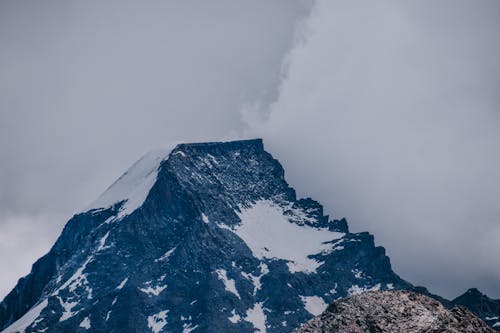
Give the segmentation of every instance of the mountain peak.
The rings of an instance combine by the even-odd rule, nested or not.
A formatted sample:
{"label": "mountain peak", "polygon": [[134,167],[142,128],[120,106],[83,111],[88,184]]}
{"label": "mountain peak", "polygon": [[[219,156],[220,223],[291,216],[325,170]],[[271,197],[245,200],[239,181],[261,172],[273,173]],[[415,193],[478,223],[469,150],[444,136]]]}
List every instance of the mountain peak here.
{"label": "mountain peak", "polygon": [[181,150],[186,148],[189,149],[208,149],[213,148],[226,149],[253,148],[262,150],[264,149],[263,140],[260,138],[256,138],[254,139],[247,139],[230,141],[210,142],[188,143],[182,143],[178,144],[174,150]]}
{"label": "mountain peak", "polygon": [[161,163],[168,160],[172,156],[179,155],[183,157],[194,158],[202,153],[206,153],[213,161],[214,157],[209,153],[225,154],[229,151],[248,150],[259,151],[264,151],[262,138],[245,140],[222,142],[192,143],[182,143],[170,148],[166,149],[150,151],[138,160],[86,209],[86,211],[104,209],[111,207],[114,205],[121,204],[120,210],[115,220],[118,220],[130,214],[142,205],[154,184],[157,178]]}
{"label": "mountain peak", "polygon": [[485,294],[484,294],[476,288],[469,288],[465,293],[465,294],[477,296],[485,296]]}

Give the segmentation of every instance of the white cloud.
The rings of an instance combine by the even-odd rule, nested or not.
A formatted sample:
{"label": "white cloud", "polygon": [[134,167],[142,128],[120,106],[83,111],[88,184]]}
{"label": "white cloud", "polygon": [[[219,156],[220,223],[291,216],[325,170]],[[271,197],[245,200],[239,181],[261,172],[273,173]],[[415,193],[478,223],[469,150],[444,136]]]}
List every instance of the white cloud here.
{"label": "white cloud", "polygon": [[469,287],[476,286],[498,297],[500,276],[497,247],[500,231],[500,119],[498,90],[500,83],[499,3],[490,1],[470,2],[464,1],[327,1],[319,0],[305,28],[306,40],[292,49],[287,59],[287,72],[276,101],[260,113],[269,114],[267,120],[252,123],[250,132],[265,137],[268,148],[284,163],[288,178],[301,194],[317,198],[338,216],[347,216],[354,231],[369,230],[375,234],[377,242],[386,247],[397,272],[414,283],[424,284],[433,290],[451,298]]}

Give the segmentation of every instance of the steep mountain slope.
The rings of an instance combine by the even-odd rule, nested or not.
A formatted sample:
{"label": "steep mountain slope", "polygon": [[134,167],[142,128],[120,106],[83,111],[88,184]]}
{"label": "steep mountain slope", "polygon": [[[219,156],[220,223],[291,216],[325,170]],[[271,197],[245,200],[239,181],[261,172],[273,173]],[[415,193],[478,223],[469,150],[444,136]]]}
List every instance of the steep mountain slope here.
{"label": "steep mountain slope", "polygon": [[374,246],[373,236],[367,233],[349,233],[345,220],[329,220],[320,204],[311,199],[299,199],[285,180],[283,167],[264,150],[261,139],[220,143],[181,144],[169,152],[154,152],[142,158],[84,212],[77,214],[69,221],[50,252],[35,263],[30,274],[22,279],[0,305],[0,327],[4,333],[21,332],[289,332],[325,309],[327,304],[338,298],[368,290],[412,288],[391,270],[390,262],[383,248]]}
{"label": "steep mountain slope", "polygon": [[451,302],[454,304],[461,305],[467,307],[471,311],[480,317],[491,326],[496,329],[500,331],[500,300],[495,300],[490,298],[483,294],[476,288],[471,288],[462,295],[458,297]]}
{"label": "steep mountain slope", "polygon": [[338,300],[331,304],[323,314],[314,318],[294,332],[299,333],[361,333],[365,332],[392,333],[398,332],[413,333],[425,332],[430,333],[491,333],[495,332],[489,326],[463,307],[458,306],[448,310],[442,304],[427,296],[407,291],[375,291]]}

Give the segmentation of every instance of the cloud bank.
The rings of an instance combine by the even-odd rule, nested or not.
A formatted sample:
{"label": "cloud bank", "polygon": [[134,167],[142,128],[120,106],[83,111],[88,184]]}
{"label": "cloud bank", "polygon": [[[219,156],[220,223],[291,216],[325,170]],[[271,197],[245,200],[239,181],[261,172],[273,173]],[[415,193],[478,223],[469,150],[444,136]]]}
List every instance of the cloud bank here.
{"label": "cloud bank", "polygon": [[353,231],[371,230],[379,244],[386,247],[397,272],[410,281],[428,286],[433,291],[451,297],[474,285],[499,298],[500,267],[498,263],[500,152],[499,108],[500,66],[500,5],[496,0],[344,1],[317,1],[309,17],[310,2],[301,0],[181,2],[149,1],[47,1],[42,2],[1,1],[0,6],[0,225],[0,298],[14,286],[16,279],[28,272],[31,264],[52,245],[66,220],[91,202],[129,166],[148,150],[167,146],[174,141],[207,141],[249,136],[263,136],[267,147],[286,166],[287,178],[302,196],[311,196],[321,201],[334,217],[347,216]]}
{"label": "cloud bank", "polygon": [[[500,3],[495,1],[385,1],[319,0],[301,33],[297,43],[285,60],[285,76],[277,100],[266,108],[260,103],[244,111],[250,134],[264,136],[269,149],[284,163],[288,179],[302,195],[317,198],[337,217],[346,216],[353,231],[368,230],[375,234],[377,243],[386,247],[396,271],[411,282],[427,286],[433,291],[452,298],[474,285],[495,297],[500,297],[499,245],[500,241],[500,56]],[[249,109],[259,116],[248,117]]]}

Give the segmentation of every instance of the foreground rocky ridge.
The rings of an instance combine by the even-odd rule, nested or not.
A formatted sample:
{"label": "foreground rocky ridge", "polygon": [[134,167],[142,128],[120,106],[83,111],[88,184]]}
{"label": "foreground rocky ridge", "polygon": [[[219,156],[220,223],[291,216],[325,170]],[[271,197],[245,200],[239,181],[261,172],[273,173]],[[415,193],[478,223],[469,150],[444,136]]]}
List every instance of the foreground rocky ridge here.
{"label": "foreground rocky ridge", "polygon": [[314,318],[295,331],[295,333],[395,333],[399,332],[412,333],[491,333],[496,332],[465,308],[457,305],[451,309],[446,309],[442,304],[427,296],[409,291],[376,291],[361,294],[338,300],[332,303],[323,314]]}

